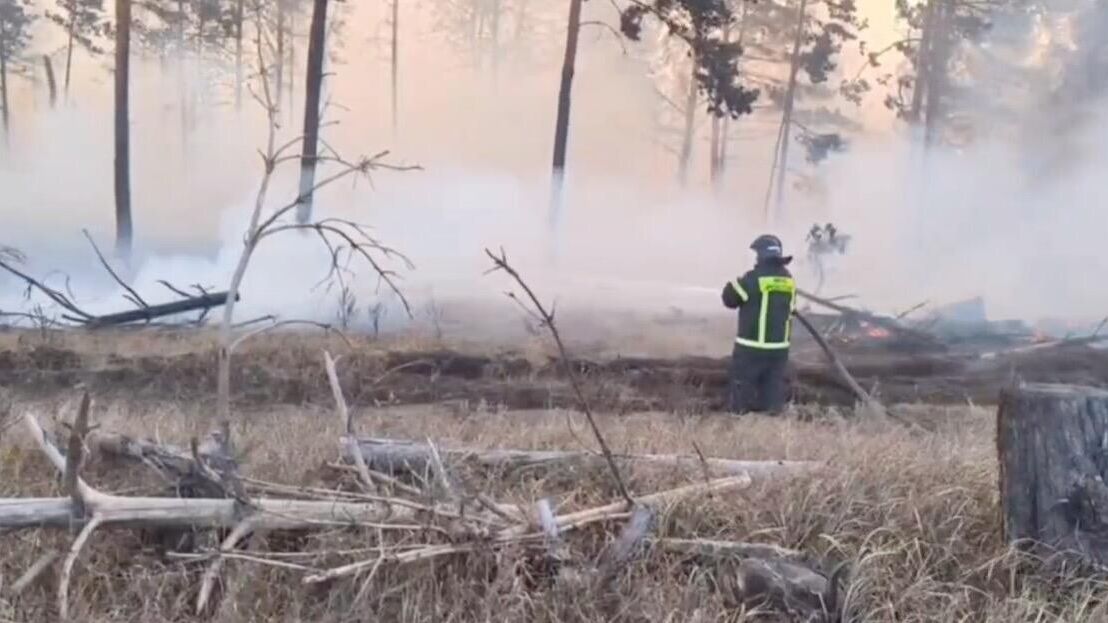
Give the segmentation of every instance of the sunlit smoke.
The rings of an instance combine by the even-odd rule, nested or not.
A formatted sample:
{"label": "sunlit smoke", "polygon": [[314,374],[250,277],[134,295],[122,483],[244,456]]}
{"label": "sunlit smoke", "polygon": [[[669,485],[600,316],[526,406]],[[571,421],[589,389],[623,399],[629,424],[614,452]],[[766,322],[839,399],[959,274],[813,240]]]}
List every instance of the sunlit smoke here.
{"label": "sunlit smoke", "polygon": [[[718,288],[750,265],[749,241],[770,229],[784,238],[802,288],[816,279],[804,254],[804,235],[813,223],[832,222],[853,239],[847,254],[832,260],[825,292],[856,295],[869,308],[891,312],[928,300],[935,304],[982,295],[993,318],[1100,317],[1108,310],[1108,293],[1085,283],[1108,267],[1101,239],[1108,227],[1108,214],[1101,209],[1107,123],[1095,92],[1081,108],[1058,107],[1056,115],[1080,116],[1080,131],[1063,137],[1041,121],[1049,84],[1013,100],[1016,132],[992,132],[962,150],[935,146],[925,158],[913,133],[865,109],[871,132],[851,137],[850,149],[811,170],[828,190],[822,199],[791,191],[784,221],[768,226],[762,218],[776,116],[766,112],[741,120],[727,179],[718,193],[707,188],[706,128],[698,139],[688,191],[677,189],[675,157],[661,145],[647,54],[623,54],[617,44],[598,36],[584,39],[575,89],[565,201],[556,265],[551,265],[549,161],[557,80],[557,54],[536,62],[502,63],[496,80],[465,65],[444,42],[431,38],[427,16],[413,15],[408,38],[428,45],[402,47],[403,120],[399,140],[392,143],[386,59],[349,22],[329,86],[336,125],[324,131],[330,145],[352,157],[392,148],[392,161],[424,165],[420,172],[376,172],[370,180],[340,184],[319,197],[320,211],[369,223],[383,242],[404,252],[416,266],[413,271],[393,262],[416,309],[432,300],[490,300],[508,286],[487,271],[484,248],[504,249],[543,294],[575,309],[625,308],[648,313],[673,307],[723,315]],[[185,144],[176,109],[177,81],[155,63],[138,63],[133,121],[136,238],[139,253],[133,273],[136,289],[156,302],[174,297],[159,281],[224,289],[237,258],[262,167],[256,152],[265,137],[261,115],[252,102],[236,115],[222,84],[215,85]],[[48,112],[37,98],[25,98],[14,120],[13,147],[0,161],[6,243],[23,248],[39,275],[64,270],[77,297],[95,314],[127,305],[99,267],[80,230],[88,227],[104,250],[112,248],[110,86],[101,67],[85,67],[68,108]],[[327,273],[328,251],[310,236],[292,234],[267,241],[259,250],[245,281],[239,320],[268,314],[333,321],[338,313],[338,292],[319,282]],[[369,267],[356,265],[355,294],[362,308],[355,323],[368,323],[365,308],[382,299],[392,306],[391,323],[404,324],[395,299],[385,296]],[[293,198],[295,163],[271,192],[271,208]],[[0,309],[24,307],[18,282],[4,277]],[[282,137],[298,135],[299,110],[282,110]],[[991,36],[1002,38],[1003,22]]]}

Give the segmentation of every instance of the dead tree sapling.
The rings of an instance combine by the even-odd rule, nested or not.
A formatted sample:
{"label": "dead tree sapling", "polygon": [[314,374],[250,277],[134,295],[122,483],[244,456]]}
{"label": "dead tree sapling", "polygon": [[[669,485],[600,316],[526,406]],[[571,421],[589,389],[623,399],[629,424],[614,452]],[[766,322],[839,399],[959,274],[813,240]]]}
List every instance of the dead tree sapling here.
{"label": "dead tree sapling", "polygon": [[[301,222],[299,210],[304,192],[291,201],[274,209],[267,209],[268,191],[275,172],[281,164],[302,160],[301,155],[288,153],[302,140],[300,136],[278,146],[279,110],[269,79],[269,67],[262,34],[257,34],[256,45],[259,69],[256,73],[261,88],[254,96],[264,110],[268,123],[266,146],[262,152],[263,170],[242,248],[228,287],[228,296],[219,333],[217,384],[217,416],[221,430],[229,430],[230,414],[230,381],[231,357],[238,342],[233,337],[235,304],[253,254],[261,242],[275,235],[291,231],[315,233],[331,256],[324,280],[342,279],[347,270],[346,264],[353,259],[364,260],[384,285],[396,295],[410,316],[411,310],[396,282],[397,274],[382,264],[382,260],[398,260],[410,269],[412,265],[405,256],[371,236],[366,226],[346,219],[330,218]],[[381,152],[351,162],[334,153],[313,157],[313,161],[334,165],[335,170],[307,188],[308,194],[351,176],[367,176],[378,170],[407,171],[419,168],[414,166],[397,166],[387,162],[388,152]],[[259,15],[257,33],[264,32]],[[295,212],[296,222],[284,220]]]}

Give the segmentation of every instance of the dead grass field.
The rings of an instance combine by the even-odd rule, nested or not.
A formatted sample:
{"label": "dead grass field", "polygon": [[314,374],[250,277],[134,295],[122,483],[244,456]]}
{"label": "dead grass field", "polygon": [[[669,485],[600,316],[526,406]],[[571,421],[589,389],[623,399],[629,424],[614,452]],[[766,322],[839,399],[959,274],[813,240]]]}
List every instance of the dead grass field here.
{"label": "dead grass field", "polygon": [[[930,424],[931,431],[910,430],[900,424],[858,420],[842,409],[798,406],[781,418],[659,412],[603,413],[599,423],[616,452],[692,453],[695,445],[709,456],[744,459],[811,459],[827,463],[814,474],[762,482],[737,494],[693,501],[677,506],[659,524],[658,534],[765,542],[801,549],[826,565],[849,560],[844,621],[1102,621],[1108,619],[1108,584],[1047,574],[1009,550],[1000,537],[993,410],[983,408],[904,405],[901,411]],[[98,533],[79,562],[73,579],[71,612],[77,621],[322,621],[785,621],[778,615],[742,611],[712,582],[727,574],[727,565],[698,566],[675,555],[649,550],[620,577],[615,595],[527,585],[513,572],[519,552],[482,552],[393,569],[384,568],[364,587],[365,577],[321,586],[302,586],[300,572],[238,560],[227,561],[217,611],[198,618],[192,611],[204,564],[167,557],[164,546],[139,532],[114,530]],[[513,410],[491,404],[382,406],[356,405],[358,431],[363,435],[432,440],[445,446],[536,449],[577,449],[590,440],[582,416],[561,410]],[[328,404],[252,401],[237,408],[236,438],[245,451],[244,476],[295,485],[328,486],[321,464],[337,457],[340,426]],[[210,413],[209,401],[117,394],[94,398],[93,421],[103,428],[183,445]],[[531,504],[544,496],[571,509],[617,499],[606,473],[573,472],[544,478],[502,478],[479,483],[496,499]],[[56,475],[17,425],[0,438],[0,496],[63,495]],[[304,542],[273,535],[255,541],[255,548],[287,556],[283,560],[309,566],[356,560],[367,541],[366,533],[335,531],[309,536],[313,551],[331,552],[323,557],[296,557]],[[46,551],[64,551],[71,536],[57,532],[25,531],[0,537],[0,579],[8,585]],[[0,590],[0,621],[52,621],[55,616],[56,572],[13,599]],[[56,347],[104,358],[173,354],[172,338],[136,335],[125,340],[55,343]],[[95,486],[112,491],[150,490],[155,484],[138,469],[92,458],[84,473]],[[16,412],[33,411],[45,422],[72,419],[78,394],[72,390],[17,393]],[[244,357],[275,356],[291,346],[339,349],[337,338],[274,337],[260,340],[244,351]],[[696,480],[700,475],[674,472],[660,475],[632,473],[628,486],[638,495]],[[612,535],[601,526],[574,536],[574,546],[587,553]],[[198,352],[195,338],[177,344],[180,354]],[[201,551],[218,545],[212,536],[202,536],[194,546]],[[0,350],[19,350],[15,336],[2,336]]]}

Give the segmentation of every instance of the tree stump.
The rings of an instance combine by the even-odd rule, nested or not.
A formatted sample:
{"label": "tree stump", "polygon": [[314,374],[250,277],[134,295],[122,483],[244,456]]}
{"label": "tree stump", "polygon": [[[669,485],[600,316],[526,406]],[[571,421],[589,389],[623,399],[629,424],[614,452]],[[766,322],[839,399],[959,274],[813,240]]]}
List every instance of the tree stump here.
{"label": "tree stump", "polygon": [[1069,561],[1073,555],[1098,565],[1108,565],[1108,486],[1104,483],[1108,470],[1108,391],[1068,385],[1028,384],[1003,391],[997,418],[997,441],[999,457],[999,481],[1004,533],[1009,542],[1019,542],[1039,554],[1060,553]]}

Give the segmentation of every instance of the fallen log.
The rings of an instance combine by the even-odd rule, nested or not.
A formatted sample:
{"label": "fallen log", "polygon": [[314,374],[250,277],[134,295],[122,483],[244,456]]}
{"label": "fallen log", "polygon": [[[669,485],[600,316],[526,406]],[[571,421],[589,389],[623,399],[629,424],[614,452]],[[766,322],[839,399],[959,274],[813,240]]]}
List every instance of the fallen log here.
{"label": "fallen log", "polygon": [[[604,469],[607,463],[603,456],[588,452],[555,450],[537,451],[506,449],[483,450],[466,448],[438,448],[438,452],[451,464],[468,464],[491,470],[514,471],[532,469],[563,468],[574,465],[588,469]],[[645,467],[702,469],[706,465],[710,470],[729,475],[746,475],[764,477],[803,472],[817,468],[821,463],[813,461],[786,461],[780,460],[752,461],[677,455],[613,455],[616,461],[629,466]],[[422,475],[435,472],[433,451],[429,443],[382,438],[362,438],[356,442],[365,464],[375,471],[392,474],[411,473]],[[343,459],[353,464],[357,459],[350,445],[343,443]]]}
{"label": "fallen log", "polygon": [[1039,554],[1062,552],[1065,558],[1073,557],[1091,562],[1101,567],[1108,566],[1108,496],[1108,462],[1104,459],[1108,438],[1108,391],[1086,387],[1029,383],[1003,391],[997,415],[997,446],[999,462],[999,483],[1004,535],[1007,539]]}
{"label": "fallen log", "polygon": [[[207,310],[224,305],[227,301],[228,291],[205,294],[177,301],[156,305],[152,305],[133,310],[92,317],[82,323],[88,328],[94,329],[143,321],[148,322],[163,317],[198,310]],[[236,302],[241,298],[236,293]]]}
{"label": "fallen log", "polygon": [[[75,489],[81,503],[75,502],[74,497],[0,499],[0,531],[41,527],[62,528],[85,525],[95,518],[102,526],[176,528],[232,528],[248,520],[259,530],[307,530],[338,526],[392,523],[419,524],[418,520],[434,509],[391,498],[375,497],[372,502],[351,502],[256,498],[247,506],[228,498],[182,498],[121,496],[103,493],[90,486],[79,477],[75,477]],[[26,414],[25,421],[37,444],[59,472],[66,472],[66,459],[48,437],[31,414]]]}
{"label": "fallen log", "polygon": [[802,561],[805,555],[796,550],[788,549],[777,545],[705,539],[662,538],[650,540],[650,544],[654,547],[668,552],[696,556],[712,558],[755,558],[771,560]]}
{"label": "fallen log", "polygon": [[[142,462],[162,473],[167,477],[184,477],[195,471],[195,460],[189,451],[183,448],[150,440],[107,431],[93,431],[87,440],[87,444],[94,453]],[[200,458],[217,469],[224,469],[223,463],[234,463],[219,453],[214,442],[199,446],[198,454]]]}

